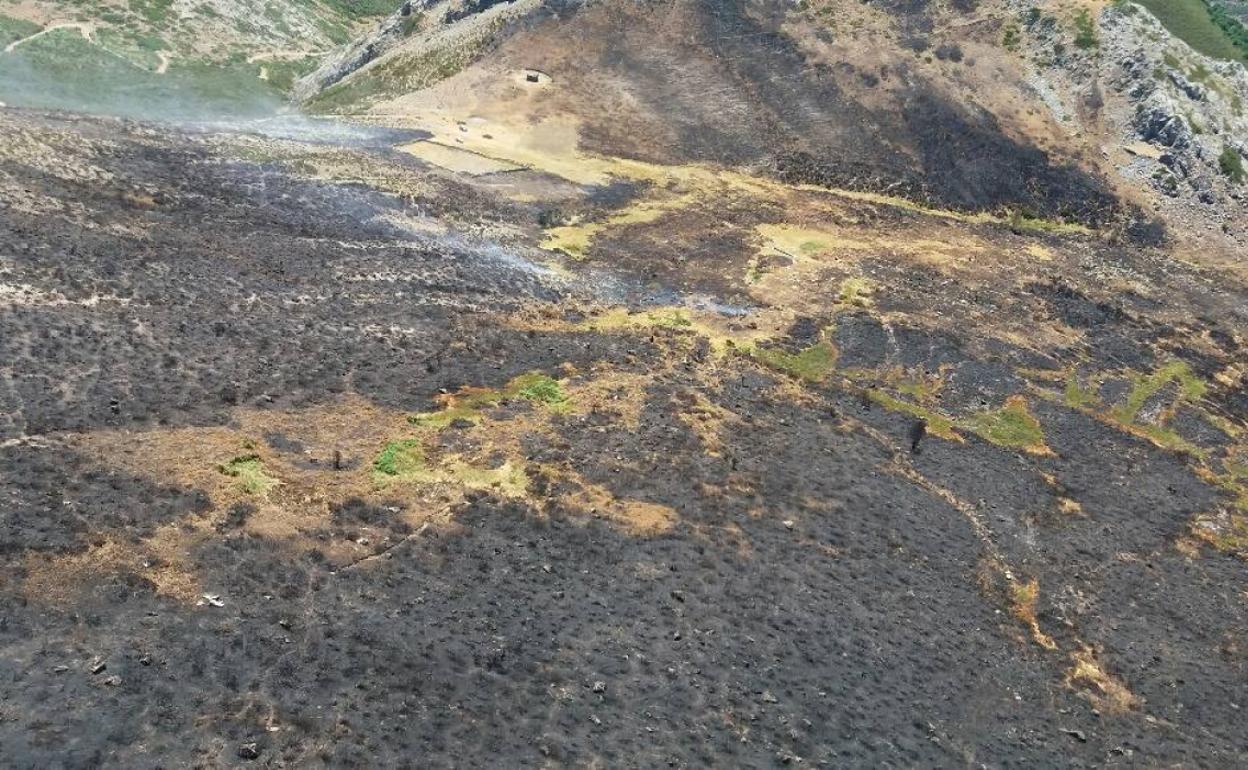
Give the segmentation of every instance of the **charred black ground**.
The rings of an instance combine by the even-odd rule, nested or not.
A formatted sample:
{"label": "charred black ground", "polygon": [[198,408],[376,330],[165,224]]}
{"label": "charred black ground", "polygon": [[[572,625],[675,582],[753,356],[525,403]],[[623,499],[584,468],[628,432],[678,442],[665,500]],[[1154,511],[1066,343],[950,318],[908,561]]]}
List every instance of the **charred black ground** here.
{"label": "charred black ground", "polygon": [[[617,153],[622,145],[638,157],[766,166],[787,181],[866,190],[887,189],[933,205],[971,211],[1012,209],[1028,216],[1058,218],[1100,227],[1113,220],[1140,218],[1118,202],[1104,179],[1004,132],[990,112],[946,96],[915,63],[872,64],[868,61],[815,61],[783,32],[790,8],[772,3],[733,0],[651,5],[648,14],[625,9],[597,12],[590,21],[567,20],[559,33],[588,42],[590,62],[562,63],[570,76],[589,65],[595,77],[629,82],[629,94],[653,113],[664,116],[665,141],[649,141],[650,134],[627,122],[589,120],[585,146]],[[931,31],[929,3],[884,3],[882,9],[913,35],[919,56],[934,46],[922,35]],[[880,98],[881,82],[898,85],[892,96]],[[973,3],[955,8],[974,23]],[[958,53],[959,66],[975,67]],[[834,34],[853,37],[852,27]],[[673,77],[674,61],[681,76]]]}
{"label": "charred black ground", "polygon": [[[963,220],[848,198],[830,218],[849,228],[887,222],[890,241],[845,246],[857,262],[830,260],[790,284],[778,279],[824,257],[808,248],[742,279],[759,228],[784,210],[722,207],[722,241],[701,240],[698,208],[602,234],[584,262],[538,265],[543,203],[499,200],[487,180],[463,181],[383,150],[358,150],[420,181],[416,191],[327,180],[317,150],[298,158],[220,137],[79,117],[5,112],[16,142],[0,164],[10,204],[0,211],[0,513],[0,751],[12,767],[419,766],[956,766],[1237,765],[1248,761],[1239,712],[1248,703],[1243,368],[1247,292],[1239,280],[1085,234],[1018,233],[1002,222]],[[619,189],[585,195],[608,213],[635,200]],[[942,251],[940,238],[982,251],[967,264]],[[1054,211],[1068,204],[1044,185],[1029,191]],[[1105,274],[1130,277],[1139,293],[1106,289]],[[903,241],[921,230],[934,244],[915,252]],[[662,228],[692,248],[662,251]],[[909,446],[916,419],[928,426],[917,454]],[[603,295],[633,297],[627,308],[605,309]]]}

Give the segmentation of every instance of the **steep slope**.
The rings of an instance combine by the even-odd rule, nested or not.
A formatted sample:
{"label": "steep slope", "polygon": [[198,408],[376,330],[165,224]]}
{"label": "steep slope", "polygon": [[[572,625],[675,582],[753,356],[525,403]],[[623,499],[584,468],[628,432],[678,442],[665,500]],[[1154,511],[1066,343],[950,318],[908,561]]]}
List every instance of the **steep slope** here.
{"label": "steep slope", "polygon": [[[549,3],[522,1],[493,4],[427,3],[417,8],[418,24],[397,15],[377,34],[300,84],[310,108],[436,130],[447,141],[502,160],[542,166],[525,147],[508,147],[500,135],[524,143],[570,131],[575,152],[662,164],[707,163],[755,169],[791,182],[894,193],[927,205],[1069,222],[1121,231],[1143,241],[1161,237],[1157,214],[1170,225],[1173,237],[1228,256],[1248,244],[1234,223],[1244,211],[1237,168],[1248,146],[1242,106],[1248,95],[1248,77],[1238,63],[1209,60],[1172,36],[1136,5],[1075,2],[863,3],[815,0],[794,6],[763,2]],[[1175,125],[1179,138],[1152,124]]]}
{"label": "steep slope", "polygon": [[1207,57],[1167,31],[1148,11],[1129,3],[1113,3],[1097,16],[1089,13],[1085,44],[1090,54],[1076,53],[1063,43],[1058,18],[1041,13],[1023,13],[1012,32],[1017,50],[1036,63],[1030,81],[1044,97],[1047,108],[1098,148],[1108,174],[1120,192],[1161,216],[1186,249],[1222,255],[1235,261],[1248,251],[1248,229],[1242,225],[1248,213],[1248,178],[1240,171],[1248,155],[1248,70],[1242,62]]}
{"label": "steep slope", "polygon": [[495,767],[596,766],[1098,766],[1107,763],[1236,767],[1248,763],[1238,705],[1248,702],[1248,369],[1248,270],[1212,269],[1139,244],[1114,244],[1088,231],[924,207],[901,197],[792,184],[739,171],[560,154],[567,134],[532,148],[579,184],[530,170],[480,168],[447,143],[439,159],[463,171],[424,163],[430,140],[384,132],[363,146],[334,146],[4,110],[0,131],[0,450],[0,743],[13,766]]}
{"label": "steep slope", "polygon": [[[534,117],[563,117],[579,122],[580,146],[590,152],[668,164],[699,162],[770,167],[786,179],[865,189],[890,189],[936,204],[974,210],[1015,206],[1029,214],[1098,222],[1108,220],[1114,203],[1101,184],[1064,158],[1054,158],[1010,135],[992,113],[962,99],[976,84],[957,85],[968,65],[961,54],[928,63],[894,40],[927,23],[926,10],[860,10],[839,22],[861,26],[842,42],[828,21],[833,7],[816,3],[804,11],[788,11],[789,6],[750,2],[595,3],[585,4],[499,3],[486,12],[501,17],[501,7],[525,21],[493,22],[490,40],[498,46],[478,63],[427,94],[407,95],[429,81],[387,81],[387,73],[439,49],[438,39],[473,17],[441,25],[394,50],[311,104],[348,110],[364,105],[377,115],[422,115],[442,103],[474,102],[480,111],[502,113],[517,109],[513,122],[522,125]],[[548,75],[542,94],[532,99],[516,86],[516,75],[528,66]],[[938,14],[951,25],[962,14],[952,11]],[[434,68],[442,77],[462,67]]]}
{"label": "steep slope", "polygon": [[304,105],[348,120],[218,121],[187,126],[0,107],[0,754],[13,767],[1248,767],[1241,709],[1248,703],[1248,271],[1240,228],[1240,64],[1202,56],[1132,4],[1002,0],[410,0],[329,55],[293,91]]}
{"label": "steep slope", "polygon": [[125,0],[97,3],[68,3],[51,0],[0,1],[0,102],[153,116],[272,109],[292,86],[294,78],[315,67],[319,57],[362,32],[375,17],[390,13],[394,6],[387,0],[340,1],[336,0]]}

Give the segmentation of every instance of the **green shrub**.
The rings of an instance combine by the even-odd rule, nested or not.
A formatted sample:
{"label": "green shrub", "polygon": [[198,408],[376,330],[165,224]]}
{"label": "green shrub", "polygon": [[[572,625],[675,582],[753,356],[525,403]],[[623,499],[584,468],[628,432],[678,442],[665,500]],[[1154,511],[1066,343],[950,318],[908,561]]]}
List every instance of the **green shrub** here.
{"label": "green shrub", "polygon": [[1095,26],[1089,11],[1085,8],[1078,11],[1074,18],[1074,22],[1076,30],[1075,44],[1079,49],[1087,50],[1099,46],[1099,41],[1095,32]]}
{"label": "green shrub", "polygon": [[1246,174],[1242,159],[1238,151],[1228,145],[1223,150],[1218,159],[1220,169],[1231,181],[1237,184],[1243,183],[1248,174]]}
{"label": "green shrub", "polygon": [[409,37],[414,33],[420,29],[424,18],[424,12],[413,12],[403,19],[400,31],[403,37]]}
{"label": "green shrub", "polygon": [[1020,41],[1019,30],[1017,26],[1013,24],[1009,24],[1004,29],[1002,45],[1008,50],[1013,51],[1017,49]]}
{"label": "green shrub", "polygon": [[513,385],[518,388],[515,394],[524,399],[550,405],[561,404],[567,401],[567,397],[560,386],[559,382],[548,376],[540,374],[523,375],[515,380]]}
{"label": "green shrub", "polygon": [[1228,14],[1222,6],[1205,2],[1212,21],[1238,50],[1244,58],[1248,60],[1248,28],[1236,18]]}

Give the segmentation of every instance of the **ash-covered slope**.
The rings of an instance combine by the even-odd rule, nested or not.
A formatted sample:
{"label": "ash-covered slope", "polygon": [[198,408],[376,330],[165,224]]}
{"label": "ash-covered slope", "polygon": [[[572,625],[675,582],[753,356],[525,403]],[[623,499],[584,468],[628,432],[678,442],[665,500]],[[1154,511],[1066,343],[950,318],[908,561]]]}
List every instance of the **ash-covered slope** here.
{"label": "ash-covered slope", "polygon": [[[1248,97],[1248,77],[1241,63],[1210,60],[1171,35],[1138,5],[991,1],[958,3],[730,2],[543,2],[520,0],[500,3],[416,3],[302,83],[298,91],[313,109],[435,126],[438,118],[499,120],[516,128],[561,120],[575,124],[576,146],[584,152],[665,164],[708,163],[765,170],[787,181],[899,194],[927,205],[1117,227],[1144,241],[1161,237],[1160,217],[1176,236],[1228,254],[1246,245],[1237,223],[1245,208],[1240,169],[1248,151],[1242,104]],[[501,143],[474,143],[475,151],[524,162],[523,154]],[[528,85],[518,73],[540,71],[541,82]]]}
{"label": "ash-covered slope", "polygon": [[1236,70],[1194,54],[1139,10],[1081,2],[570,2],[462,0],[407,6],[308,80],[311,108],[350,113],[358,125],[268,122],[193,129],[0,107],[0,756],[12,767],[955,767],[1248,766],[1241,713],[1248,701],[1248,278],[1220,149],[1236,136]]}
{"label": "ash-covered slope", "polygon": [[[327,146],[5,111],[0,161],[0,392],[0,741],[9,767],[167,767],[923,766],[1241,765],[1248,636],[1248,378],[1248,279],[1086,233],[918,207],[903,198],[787,185],[765,176],[614,166],[655,175],[650,187],[577,185],[522,170],[451,173],[390,148]],[[545,229],[554,199],[588,217]]]}
{"label": "ash-covered slope", "polygon": [[[384,36],[363,44],[364,49],[387,51],[381,60],[324,93],[318,103],[341,110],[366,106],[392,115],[390,100],[417,116],[423,101],[405,94],[428,84],[393,76],[444,49],[438,39],[472,23],[493,35],[466,71],[446,85],[504,98],[513,84],[506,71],[527,66],[549,75],[550,88],[533,110],[560,110],[581,119],[581,148],[662,163],[707,162],[738,166],[768,166],[785,180],[895,192],[943,206],[972,210],[1015,208],[1027,214],[1103,224],[1115,215],[1115,203],[1105,184],[1067,158],[1051,157],[1024,136],[1011,136],[992,113],[945,85],[992,62],[970,62],[979,52],[944,44],[938,64],[894,43],[872,46],[873,37],[886,31],[902,34],[931,25],[930,15],[952,27],[971,13],[913,7],[856,9],[863,31],[838,30],[825,4],[809,3],[803,11],[788,3],[683,1],[674,3],[501,3],[451,24],[426,21],[429,32],[406,44]],[[454,14],[454,4],[442,4],[425,12]],[[455,41],[454,56],[462,56],[463,41]]]}

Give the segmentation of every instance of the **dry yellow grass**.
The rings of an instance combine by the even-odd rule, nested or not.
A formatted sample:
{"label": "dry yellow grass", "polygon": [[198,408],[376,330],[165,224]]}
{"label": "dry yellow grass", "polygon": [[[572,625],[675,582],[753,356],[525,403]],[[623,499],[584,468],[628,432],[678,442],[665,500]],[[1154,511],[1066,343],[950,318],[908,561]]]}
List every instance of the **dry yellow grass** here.
{"label": "dry yellow grass", "polygon": [[[632,535],[649,536],[669,530],[678,518],[672,509],[654,502],[622,498],[582,477],[576,463],[527,469],[521,438],[535,433],[557,438],[552,421],[596,411],[613,413],[622,425],[636,425],[652,375],[624,373],[598,368],[564,381],[567,402],[537,404],[516,414],[495,418],[490,410],[506,392],[473,387],[442,396],[439,411],[418,416],[380,407],[355,395],[297,411],[236,409],[228,426],[167,429],[140,432],[106,431],[65,436],[67,444],[101,465],[162,484],[204,490],[211,502],[206,512],[162,525],[138,544],[105,537],[82,553],[56,556],[29,555],[25,590],[33,600],[65,600],[106,574],[132,573],[151,581],[159,593],[192,603],[207,587],[200,585],[192,555],[196,546],[218,536],[232,506],[245,502],[253,510],[237,527],[296,554],[318,548],[331,564],[347,565],[373,553],[362,542],[321,537],[335,507],[353,499],[379,506],[402,502],[401,520],[414,527],[441,517],[472,489],[529,501],[538,510],[552,500],[532,498],[528,489],[530,472],[543,472],[564,480],[568,491],[552,501],[588,516],[603,517]],[[414,471],[388,475],[376,471],[375,464],[387,446],[411,446],[420,457]],[[459,417],[470,424],[459,429],[458,452],[443,452],[436,446],[439,433]],[[261,437],[277,433],[299,441],[305,449],[301,456],[275,451]],[[264,482],[230,472],[241,461]],[[350,460],[350,467],[334,469],[334,454]]]}
{"label": "dry yellow grass", "polygon": [[1073,666],[1068,672],[1066,680],[1068,685],[1081,690],[1101,710],[1111,713],[1122,713],[1138,708],[1142,701],[1120,681],[1107,672],[1098,658],[1095,650],[1086,646],[1072,653]]}
{"label": "dry yellow grass", "polygon": [[1011,586],[1011,613],[1029,628],[1033,640],[1044,649],[1055,650],[1057,646],[1053,639],[1041,630],[1036,615],[1036,608],[1039,598],[1040,591],[1038,581],[1033,579],[1025,583],[1021,582],[1014,582]]}

